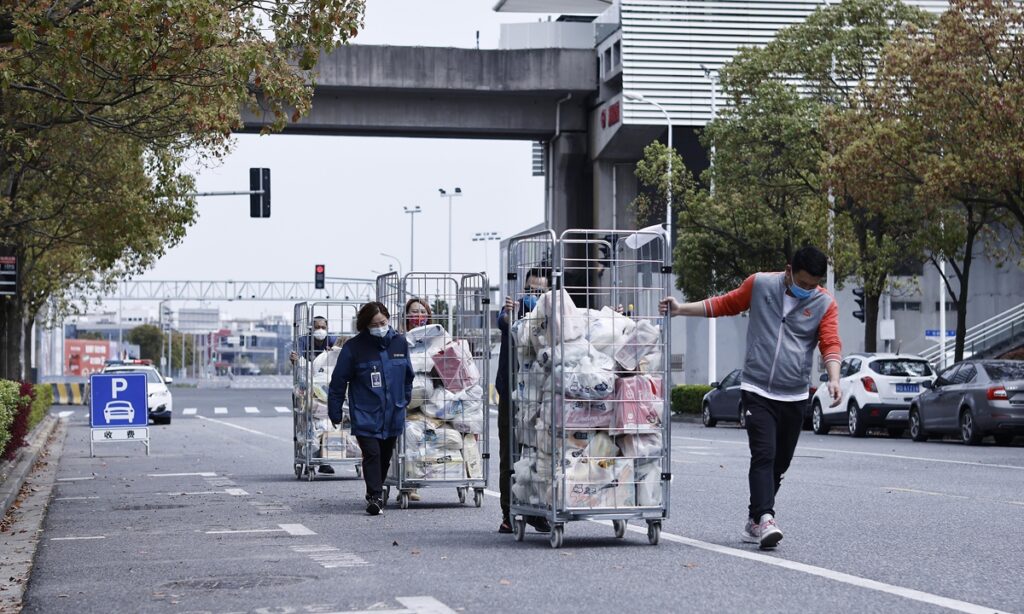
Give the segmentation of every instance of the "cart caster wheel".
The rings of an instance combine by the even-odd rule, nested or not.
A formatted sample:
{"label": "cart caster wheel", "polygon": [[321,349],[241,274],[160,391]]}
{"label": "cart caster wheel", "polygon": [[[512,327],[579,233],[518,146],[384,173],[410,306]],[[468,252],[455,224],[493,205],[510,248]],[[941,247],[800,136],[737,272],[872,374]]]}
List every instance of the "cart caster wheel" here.
{"label": "cart caster wheel", "polygon": [[563,543],[564,529],[563,525],[558,524],[551,527],[551,531],[549,539],[551,547],[555,549],[561,548]]}
{"label": "cart caster wheel", "polygon": [[474,492],[474,501],[475,507],[480,508],[482,505],[484,497],[484,493],[482,489],[476,489]]}
{"label": "cart caster wheel", "polygon": [[513,519],[513,527],[516,541],[522,542],[525,537],[527,524],[526,523],[525,518],[520,517]]}
{"label": "cart caster wheel", "polygon": [[408,509],[409,505],[410,497],[409,493],[405,492],[401,492],[398,496],[398,500],[400,509]]}
{"label": "cart caster wheel", "polygon": [[648,522],[648,540],[651,545],[657,545],[660,540],[661,527],[661,523],[656,521]]}
{"label": "cart caster wheel", "polygon": [[613,520],[613,526],[616,539],[617,538],[623,538],[626,532],[627,522],[626,520]]}
{"label": "cart caster wheel", "polygon": [[466,488],[459,487],[461,488],[457,488],[457,493],[460,504],[465,504],[466,500]]}
{"label": "cart caster wheel", "polygon": [[383,489],[383,501],[386,506],[389,501],[390,497],[390,487],[386,486]]}
{"label": "cart caster wheel", "polygon": [[303,469],[302,465],[298,464],[297,463],[294,467],[294,471],[296,479],[301,479],[303,476]]}
{"label": "cart caster wheel", "polygon": [[312,466],[308,466],[306,469],[307,480],[310,482],[314,481],[315,478],[316,468]]}

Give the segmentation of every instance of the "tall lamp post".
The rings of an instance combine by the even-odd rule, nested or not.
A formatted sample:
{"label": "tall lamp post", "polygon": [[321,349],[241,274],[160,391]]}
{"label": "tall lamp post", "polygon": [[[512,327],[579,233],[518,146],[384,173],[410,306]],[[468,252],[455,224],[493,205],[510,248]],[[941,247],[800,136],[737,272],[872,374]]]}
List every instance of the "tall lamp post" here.
{"label": "tall lamp post", "polygon": [[399,259],[393,255],[382,252],[380,252],[380,255],[390,259],[394,260],[396,264],[399,277],[403,276],[402,275],[401,270],[401,264]]}
{"label": "tall lamp post", "polygon": [[452,198],[462,196],[462,191],[460,187],[455,187],[452,193],[447,192],[444,188],[439,188],[439,195],[443,198],[448,198],[449,218],[448,241],[448,271],[452,272]]}
{"label": "tall lamp post", "polygon": [[488,248],[487,241],[500,241],[501,238],[497,232],[477,232],[472,238],[472,242],[483,242],[483,244],[485,255],[485,266],[484,271],[489,274],[489,269]]}
{"label": "tall lamp post", "polygon": [[[717,322],[715,318],[708,318],[708,358],[709,382],[716,380],[717,366]],[[717,116],[717,96],[718,76],[716,72],[701,64],[702,69],[710,84],[711,121],[715,120]],[[709,164],[712,170],[714,168],[716,153],[716,146],[712,140]],[[713,197],[715,191],[714,176],[712,171],[709,189],[710,193]]]}
{"label": "tall lamp post", "polygon": [[421,213],[421,208],[417,206],[412,207],[404,206],[403,209],[406,214],[410,214],[410,271],[415,270],[414,259],[414,218],[415,214]]}
{"label": "tall lamp post", "polygon": [[674,152],[672,134],[672,119],[668,112],[658,103],[648,99],[641,94],[630,91],[624,91],[623,95],[627,100],[644,103],[648,104],[656,108],[664,115],[666,119],[668,135],[667,140],[669,153],[668,157],[667,166],[668,185],[667,190],[666,221],[666,235],[668,239],[668,248],[671,249],[672,235],[672,203],[673,199],[672,180],[672,155]]}

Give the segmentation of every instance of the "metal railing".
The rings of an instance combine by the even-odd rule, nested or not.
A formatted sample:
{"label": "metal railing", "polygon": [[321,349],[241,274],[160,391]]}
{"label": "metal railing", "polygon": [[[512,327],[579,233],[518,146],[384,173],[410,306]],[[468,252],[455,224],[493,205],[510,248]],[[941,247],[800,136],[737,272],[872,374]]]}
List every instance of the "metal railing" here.
{"label": "metal railing", "polygon": [[371,300],[375,289],[374,280],[353,278],[327,278],[324,289],[316,289],[313,282],[269,281],[184,281],[177,280],[163,281],[121,281],[116,289],[97,297],[109,300],[189,300],[212,301],[287,301],[341,299],[350,300]]}
{"label": "metal railing", "polygon": [[[983,353],[1000,345],[1024,335],[1024,302],[1012,308],[967,328],[965,332],[964,350],[972,355]],[[938,364],[942,354],[942,349],[937,343],[935,347],[918,354],[933,364]],[[946,350],[947,354],[954,348],[955,338],[947,338]]]}

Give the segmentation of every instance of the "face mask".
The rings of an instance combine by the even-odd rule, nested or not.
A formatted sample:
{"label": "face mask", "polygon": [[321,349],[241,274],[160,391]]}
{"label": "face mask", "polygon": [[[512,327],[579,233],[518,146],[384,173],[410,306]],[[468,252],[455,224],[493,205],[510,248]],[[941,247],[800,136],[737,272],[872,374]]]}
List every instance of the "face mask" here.
{"label": "face mask", "polygon": [[376,337],[381,338],[385,338],[389,330],[389,326],[386,325],[381,327],[370,327],[369,330],[370,334]]}
{"label": "face mask", "polygon": [[793,296],[799,300],[803,300],[810,297],[812,294],[812,290],[807,290],[799,286],[794,282],[788,286],[789,290]]}
{"label": "face mask", "polygon": [[315,329],[312,333],[313,338],[318,341],[322,341],[326,339],[328,335],[327,331],[324,329]]}
{"label": "face mask", "polygon": [[410,328],[414,328],[426,325],[428,321],[427,316],[423,315],[412,315],[407,318],[408,326]]}
{"label": "face mask", "polygon": [[528,312],[532,311],[537,305],[537,296],[530,294],[522,297],[522,304],[525,311]]}

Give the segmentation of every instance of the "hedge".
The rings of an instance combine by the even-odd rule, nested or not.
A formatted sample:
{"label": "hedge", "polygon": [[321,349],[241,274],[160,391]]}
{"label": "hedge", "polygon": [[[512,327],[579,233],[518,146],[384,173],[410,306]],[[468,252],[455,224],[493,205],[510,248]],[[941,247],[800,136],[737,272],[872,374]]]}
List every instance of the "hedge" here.
{"label": "hedge", "polygon": [[671,394],[671,407],[673,413],[699,415],[701,412],[701,403],[704,395],[713,388],[707,385],[678,385],[673,388]]}
{"label": "hedge", "polygon": [[52,387],[48,384],[34,386],[28,383],[0,380],[0,456],[6,459],[14,459],[18,449],[25,445],[25,438],[32,429],[44,419],[53,401]]}

